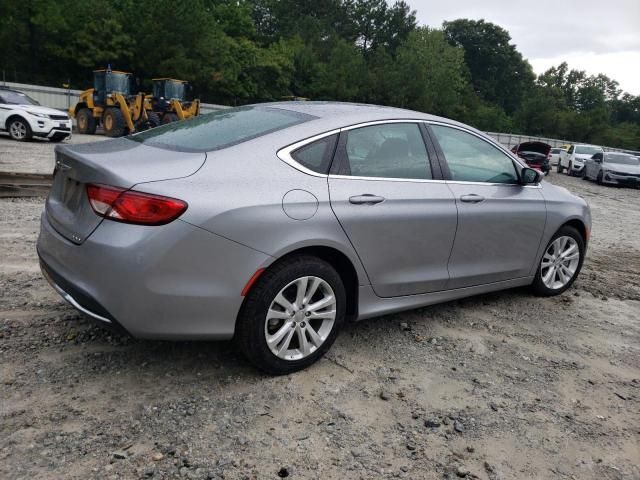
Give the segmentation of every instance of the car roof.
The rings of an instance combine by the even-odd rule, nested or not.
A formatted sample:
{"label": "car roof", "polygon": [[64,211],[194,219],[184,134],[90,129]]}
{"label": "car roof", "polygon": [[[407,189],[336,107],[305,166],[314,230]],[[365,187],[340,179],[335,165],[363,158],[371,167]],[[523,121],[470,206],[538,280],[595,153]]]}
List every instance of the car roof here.
{"label": "car roof", "polygon": [[280,102],[262,103],[255,106],[266,106],[310,115],[316,117],[315,121],[323,124],[323,127],[330,129],[371,121],[390,120],[405,120],[410,119],[435,121],[463,127],[468,129],[476,130],[469,126],[453,120],[424,113],[400,108],[368,104],[325,101],[284,101]]}

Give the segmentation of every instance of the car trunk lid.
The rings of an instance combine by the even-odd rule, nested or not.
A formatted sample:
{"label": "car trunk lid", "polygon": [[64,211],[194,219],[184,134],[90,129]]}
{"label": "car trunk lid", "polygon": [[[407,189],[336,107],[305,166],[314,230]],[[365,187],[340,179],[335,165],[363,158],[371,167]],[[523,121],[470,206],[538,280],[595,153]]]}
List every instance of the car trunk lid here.
{"label": "car trunk lid", "polygon": [[173,179],[192,175],[202,166],[206,159],[206,154],[178,152],[151,147],[124,138],[88,144],[56,147],[55,154],[56,163],[52,185],[45,207],[47,218],[56,231],[75,244],[82,244],[91,234],[103,219],[94,213],[88,200],[86,189],[87,184],[103,184],[128,189],[139,183]]}

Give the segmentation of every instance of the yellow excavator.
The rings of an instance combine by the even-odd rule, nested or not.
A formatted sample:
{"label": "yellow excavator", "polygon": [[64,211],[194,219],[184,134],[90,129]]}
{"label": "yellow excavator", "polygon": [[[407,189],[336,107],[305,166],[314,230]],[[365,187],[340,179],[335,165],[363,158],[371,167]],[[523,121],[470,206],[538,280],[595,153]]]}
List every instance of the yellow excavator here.
{"label": "yellow excavator", "polygon": [[153,81],[153,94],[145,96],[145,107],[149,121],[151,127],[179,120],[184,120],[199,115],[200,111],[200,103],[199,98],[188,102],[186,99],[190,86],[188,82],[171,78],[156,78],[151,80]]}
{"label": "yellow excavator", "polygon": [[76,118],[79,133],[94,134],[98,125],[102,125],[106,135],[110,137],[118,137],[151,127],[145,106],[145,97],[143,93],[132,94],[132,73],[117,71],[108,68],[93,71],[94,87],[83,91],[80,95],[79,101],[69,109],[70,116]]}

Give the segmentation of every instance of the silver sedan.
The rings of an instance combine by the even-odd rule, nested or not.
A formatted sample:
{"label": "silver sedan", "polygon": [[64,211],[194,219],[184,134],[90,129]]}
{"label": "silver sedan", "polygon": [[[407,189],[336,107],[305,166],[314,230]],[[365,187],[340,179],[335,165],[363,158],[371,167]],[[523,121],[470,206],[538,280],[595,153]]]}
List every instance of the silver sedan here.
{"label": "silver sedan", "polygon": [[90,144],[57,147],[54,183],[46,203],[37,246],[44,275],[68,302],[101,324],[122,329],[137,337],[161,339],[233,339],[251,362],[275,375],[299,370],[313,363],[330,348],[343,323],[507,288],[529,285],[537,295],[556,295],[569,288],[582,267],[591,225],[590,212],[584,200],[548,183],[499,144],[471,127],[443,118],[395,108],[338,103],[288,102],[228,109],[120,139]]}

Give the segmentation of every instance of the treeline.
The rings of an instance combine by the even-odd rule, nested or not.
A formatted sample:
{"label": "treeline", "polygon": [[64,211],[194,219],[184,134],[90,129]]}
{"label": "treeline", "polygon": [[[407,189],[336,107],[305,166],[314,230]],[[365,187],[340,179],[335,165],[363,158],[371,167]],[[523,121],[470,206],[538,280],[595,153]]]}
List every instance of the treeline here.
{"label": "treeline", "polygon": [[605,75],[590,76],[581,71],[569,70],[565,62],[537,77],[531,67],[513,45],[508,31],[488,22],[462,19],[446,23],[439,30],[418,26],[415,13],[404,0],[391,4],[381,0],[3,0],[0,4],[0,66],[8,80],[58,85],[70,83],[73,88],[85,88],[91,83],[91,69],[110,65],[115,69],[131,71],[143,81],[142,88],[149,89],[148,80],[159,75],[191,80],[196,92],[204,101],[233,105],[282,99],[290,96],[384,104],[424,111],[464,121],[484,130],[505,131],[562,138],[640,150],[640,98],[622,92],[617,82]]}

